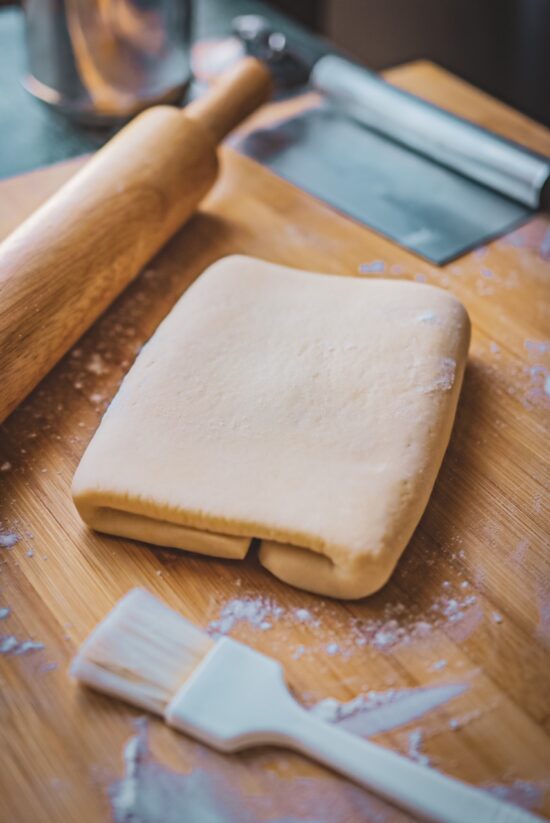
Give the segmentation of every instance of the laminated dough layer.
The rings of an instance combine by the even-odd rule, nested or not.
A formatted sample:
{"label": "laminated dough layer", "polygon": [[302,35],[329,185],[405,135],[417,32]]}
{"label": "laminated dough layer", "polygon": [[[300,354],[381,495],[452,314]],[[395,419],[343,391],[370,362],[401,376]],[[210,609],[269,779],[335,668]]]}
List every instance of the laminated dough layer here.
{"label": "laminated dough layer", "polygon": [[73,482],[73,498],[83,519],[92,527],[112,534],[223,557],[243,558],[253,537],[261,538],[260,561],[276,576],[297,587],[341,598],[360,598],[386,583],[426,506],[450,436],[469,345],[469,319],[462,305],[445,291],[418,283],[316,275],[237,255],[217,261],[188,290],[143,349],[105,415],[80,464]]}

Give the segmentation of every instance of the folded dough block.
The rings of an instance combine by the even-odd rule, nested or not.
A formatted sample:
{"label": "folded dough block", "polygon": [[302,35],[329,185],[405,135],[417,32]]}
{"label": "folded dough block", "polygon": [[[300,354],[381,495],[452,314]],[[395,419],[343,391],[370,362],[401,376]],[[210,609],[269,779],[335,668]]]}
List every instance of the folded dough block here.
{"label": "folded dough block", "polygon": [[82,517],[91,527],[113,534],[224,557],[243,558],[253,537],[261,538],[260,562],[279,578],[304,589],[341,598],[360,598],[380,588],[387,580],[411,536],[428,501],[451,432],[469,344],[469,319],[463,306],[444,290],[410,282],[317,275],[241,256],[224,258],[209,268],[184,295],[141,352],[104,417],[81,462],[73,482],[74,501]]}

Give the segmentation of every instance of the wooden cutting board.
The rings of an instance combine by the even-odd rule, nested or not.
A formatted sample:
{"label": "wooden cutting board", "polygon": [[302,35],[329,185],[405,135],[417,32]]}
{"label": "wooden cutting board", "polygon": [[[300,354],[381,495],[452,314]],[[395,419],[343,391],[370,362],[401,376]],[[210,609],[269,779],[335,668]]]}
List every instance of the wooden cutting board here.
{"label": "wooden cutting board", "polygon": [[[374,690],[396,702],[379,742],[416,757],[429,757],[432,766],[476,784],[493,787],[550,817],[550,576],[547,497],[550,340],[549,336],[550,218],[538,215],[517,231],[442,268],[436,268],[347,219],[248,160],[225,149],[222,176],[201,210],[0,429],[0,533],[19,537],[12,549],[0,548],[0,606],[11,610],[0,622],[0,635],[42,642],[45,648],[0,655],[0,820],[103,822],[111,813],[108,789],[124,772],[122,752],[138,713],[116,701],[78,689],[67,675],[67,665],[79,644],[117,599],[135,584],[146,587],[203,627],[225,610],[232,635],[283,661],[296,695],[309,704],[330,696],[343,700]],[[390,584],[375,596],[355,604],[328,601],[284,586],[260,568],[253,556],[240,564],[162,550],[86,531],[73,509],[69,489],[73,471],[102,414],[139,349],[187,286],[213,260],[238,251],[289,265],[351,276],[370,267],[388,277],[423,280],[453,291],[469,308],[474,330],[470,358],[452,440],[427,511]],[[149,821],[316,819],[320,821],[405,820],[410,818],[299,757],[269,749],[222,758],[150,719],[147,726],[154,754],[142,758],[135,781],[124,786],[159,806]],[[389,72],[390,80],[537,150],[550,154],[550,133],[430,64],[418,63]],[[76,170],[81,159],[0,182],[0,235],[5,235]],[[412,712],[401,690],[421,686],[429,690],[416,695],[425,708]],[[248,620],[237,620],[234,599],[247,600]],[[282,116],[285,107],[274,106],[271,115]]]}

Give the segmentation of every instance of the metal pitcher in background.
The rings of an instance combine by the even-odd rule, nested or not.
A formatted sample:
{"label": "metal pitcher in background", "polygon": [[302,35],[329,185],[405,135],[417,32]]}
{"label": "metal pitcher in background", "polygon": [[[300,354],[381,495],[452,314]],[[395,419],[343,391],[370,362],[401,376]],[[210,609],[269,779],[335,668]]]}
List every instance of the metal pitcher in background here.
{"label": "metal pitcher in background", "polygon": [[181,98],[190,80],[191,0],[24,0],[29,72],[24,84],[33,95],[74,119],[93,124],[107,124],[125,120],[140,110],[158,102],[175,102]]}

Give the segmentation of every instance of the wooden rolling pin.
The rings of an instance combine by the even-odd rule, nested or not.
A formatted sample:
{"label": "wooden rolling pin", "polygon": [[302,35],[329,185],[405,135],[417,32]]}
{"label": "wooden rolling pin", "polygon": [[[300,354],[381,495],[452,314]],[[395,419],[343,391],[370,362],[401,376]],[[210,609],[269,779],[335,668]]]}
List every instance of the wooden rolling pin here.
{"label": "wooden rolling pin", "polygon": [[188,218],[215,181],[218,168],[216,146],[227,133],[270,96],[270,74],[263,64],[252,58],[243,59],[219,79],[211,91],[184,109],[159,105],[139,115],[91,158],[87,164],[0,245],[0,419],[1,423]]}

